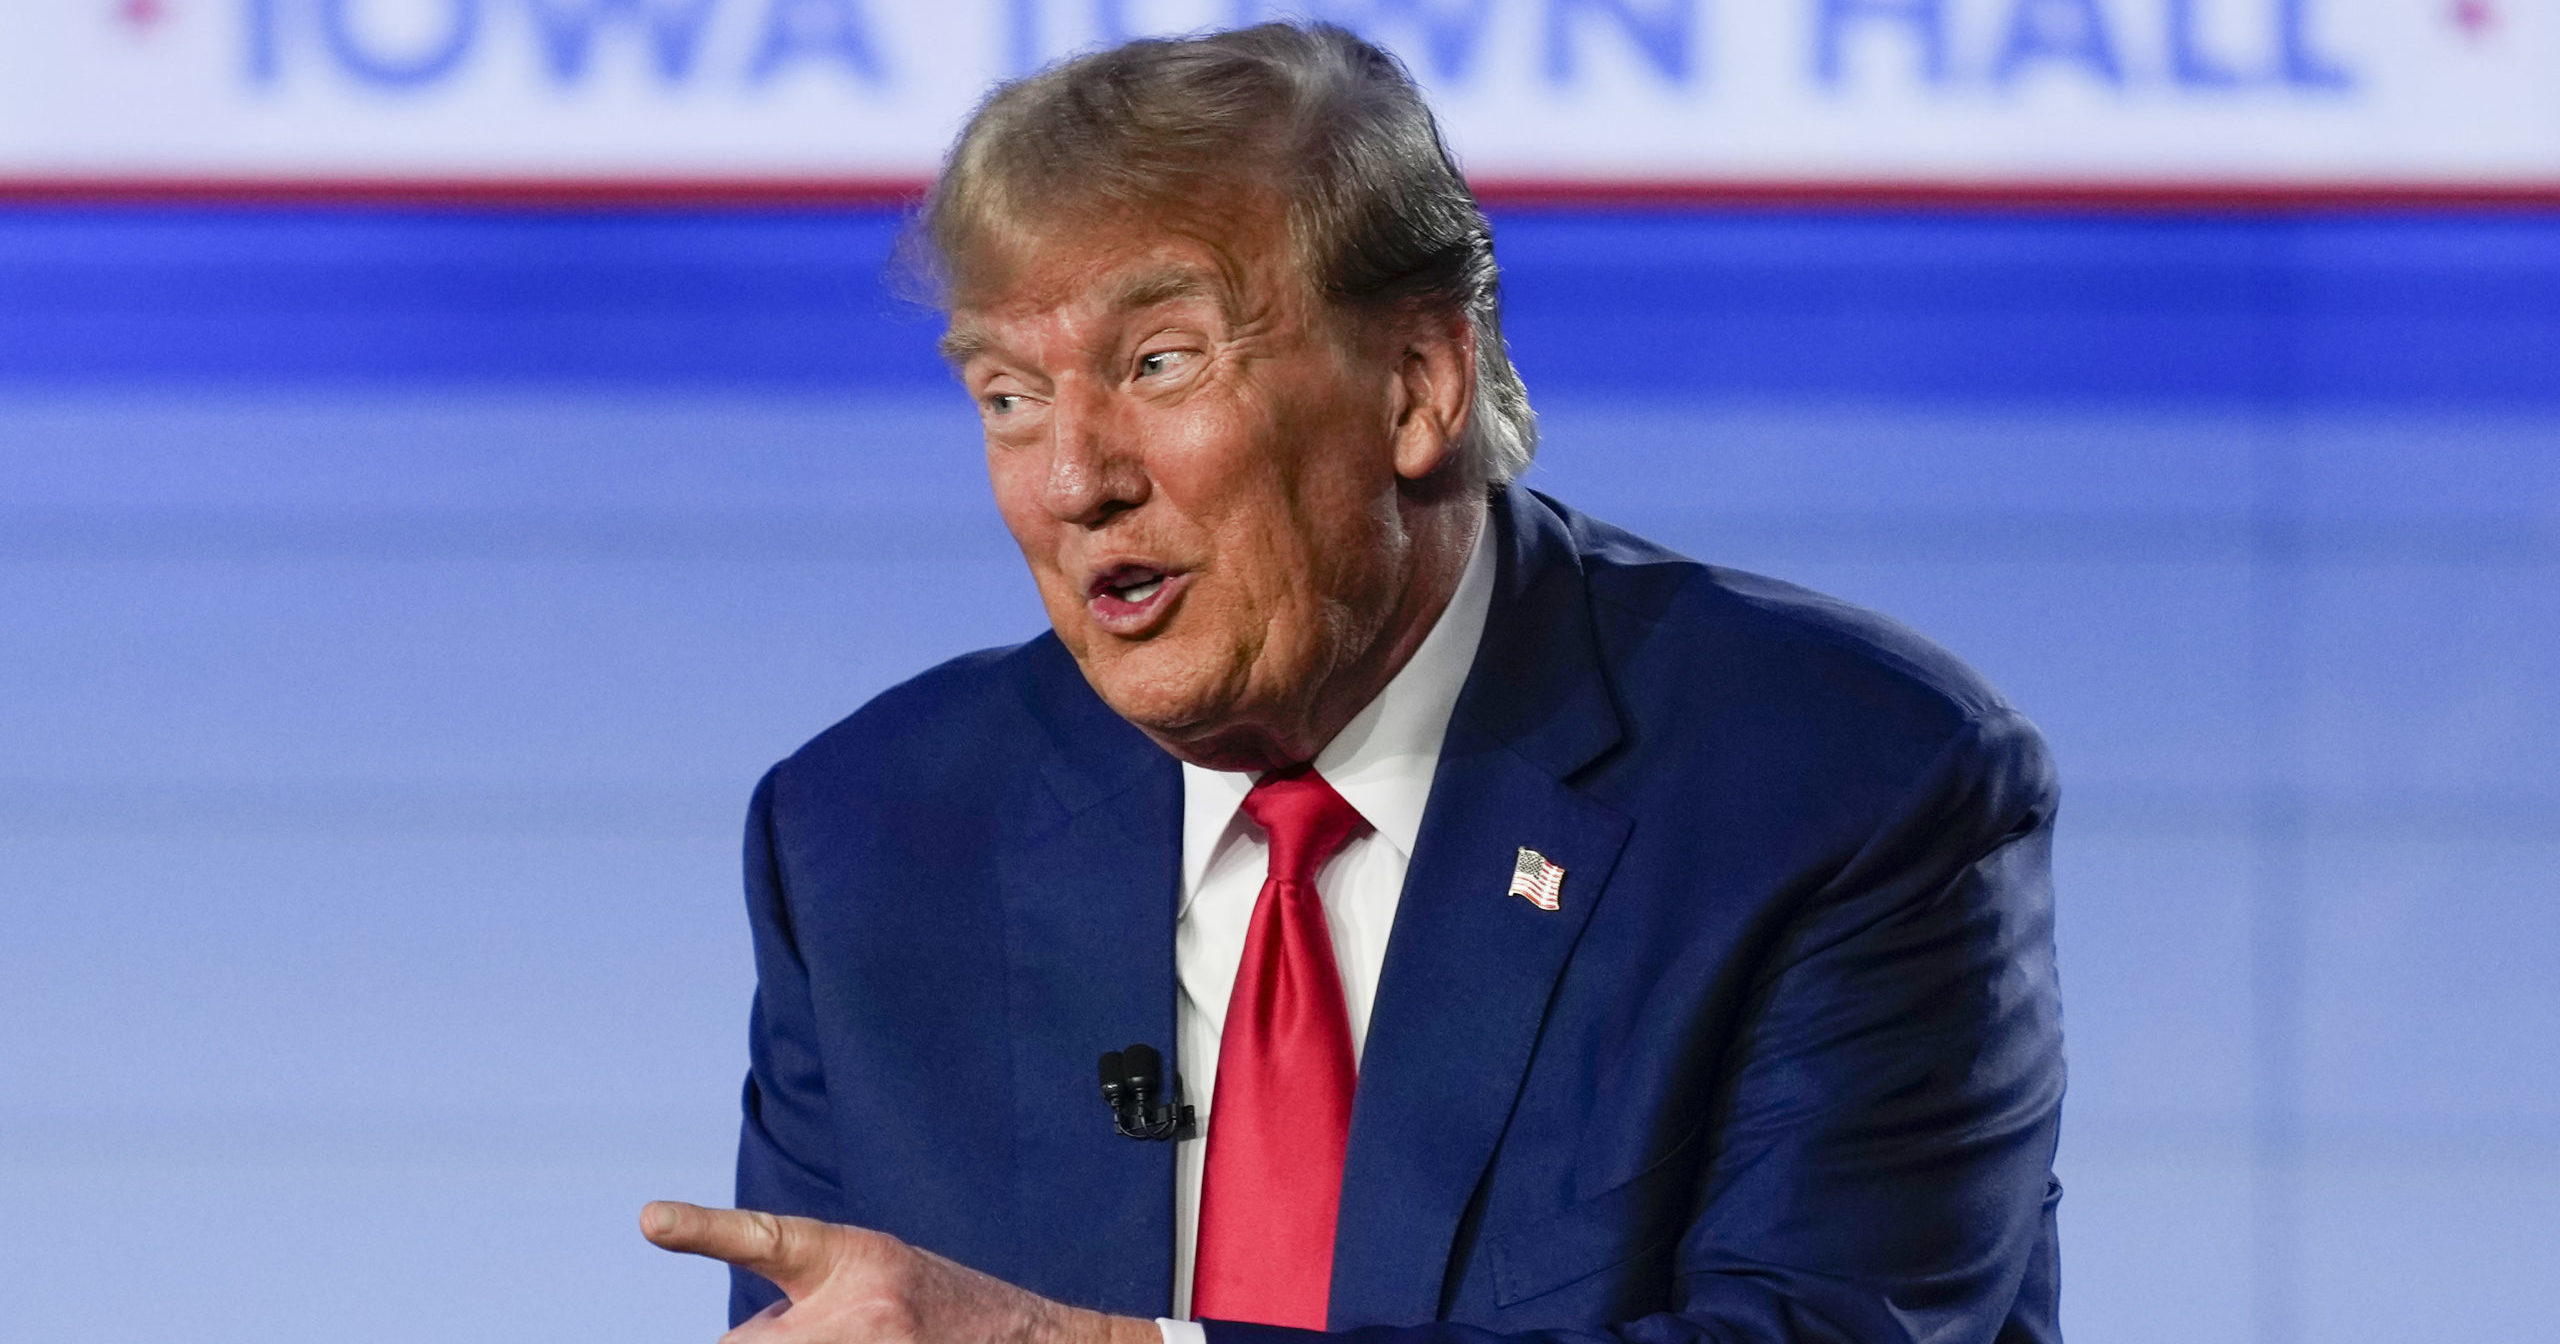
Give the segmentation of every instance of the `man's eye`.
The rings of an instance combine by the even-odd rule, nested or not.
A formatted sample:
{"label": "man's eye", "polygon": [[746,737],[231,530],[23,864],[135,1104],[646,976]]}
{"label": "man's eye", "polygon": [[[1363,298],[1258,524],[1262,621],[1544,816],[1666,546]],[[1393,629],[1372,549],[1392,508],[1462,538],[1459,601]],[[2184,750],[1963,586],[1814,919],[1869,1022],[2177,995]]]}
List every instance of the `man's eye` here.
{"label": "man's eye", "polygon": [[1018,408],[1023,399],[1019,394],[992,393],[983,398],[983,403],[989,413],[995,415],[1007,415]]}
{"label": "man's eye", "polygon": [[1185,352],[1179,351],[1159,351],[1142,355],[1137,362],[1138,375],[1142,377],[1156,376],[1170,371],[1179,365]]}

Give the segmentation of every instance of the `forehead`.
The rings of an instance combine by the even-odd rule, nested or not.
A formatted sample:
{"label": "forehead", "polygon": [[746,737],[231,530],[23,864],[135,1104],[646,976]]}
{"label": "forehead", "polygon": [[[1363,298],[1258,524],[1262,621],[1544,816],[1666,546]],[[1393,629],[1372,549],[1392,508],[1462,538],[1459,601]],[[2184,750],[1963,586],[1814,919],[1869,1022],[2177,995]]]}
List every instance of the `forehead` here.
{"label": "forehead", "polygon": [[1287,302],[1302,285],[1284,232],[1246,217],[1211,226],[1123,212],[1106,218],[1041,229],[1011,229],[981,245],[960,271],[952,293],[949,333],[943,342],[946,356],[962,360],[1003,330],[1028,322],[1104,320],[1171,302],[1196,299],[1215,304],[1232,320]]}

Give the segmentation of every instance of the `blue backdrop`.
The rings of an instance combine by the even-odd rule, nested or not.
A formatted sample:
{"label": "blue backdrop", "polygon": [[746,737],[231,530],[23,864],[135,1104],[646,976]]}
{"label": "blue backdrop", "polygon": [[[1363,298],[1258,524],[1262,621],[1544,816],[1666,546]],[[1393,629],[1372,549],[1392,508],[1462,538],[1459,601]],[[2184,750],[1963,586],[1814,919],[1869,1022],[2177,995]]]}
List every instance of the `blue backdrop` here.
{"label": "blue backdrop", "polygon": [[[632,1228],[644,1198],[723,1198],[749,973],[734,870],[738,815],[761,767],[890,682],[951,653],[1036,632],[1042,618],[984,495],[971,416],[930,353],[934,324],[881,283],[895,218],[878,212],[584,214],[0,211],[0,1194],[0,1338],[117,1341],[707,1340],[719,1330],[720,1275],[647,1249]],[[1515,212],[1497,218],[1516,350],[1547,429],[1533,483],[1701,557],[1777,573],[1898,614],[1978,663],[2047,729],[2066,773],[2058,874],[2072,1073],[2063,1155],[2067,1328],[2077,1344],[2543,1338],[2560,1307],[2560,765],[2560,216],[2247,217]]]}

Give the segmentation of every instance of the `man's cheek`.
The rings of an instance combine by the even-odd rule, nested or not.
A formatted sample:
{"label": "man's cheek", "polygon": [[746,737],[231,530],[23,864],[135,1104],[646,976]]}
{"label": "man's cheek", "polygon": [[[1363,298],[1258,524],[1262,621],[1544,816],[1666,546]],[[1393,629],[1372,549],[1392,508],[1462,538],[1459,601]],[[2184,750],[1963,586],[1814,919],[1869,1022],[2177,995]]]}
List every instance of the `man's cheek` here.
{"label": "man's cheek", "polygon": [[1085,642],[1088,612],[1082,596],[1056,575],[1039,575],[1038,587],[1043,604],[1055,628],[1071,647],[1080,649]]}

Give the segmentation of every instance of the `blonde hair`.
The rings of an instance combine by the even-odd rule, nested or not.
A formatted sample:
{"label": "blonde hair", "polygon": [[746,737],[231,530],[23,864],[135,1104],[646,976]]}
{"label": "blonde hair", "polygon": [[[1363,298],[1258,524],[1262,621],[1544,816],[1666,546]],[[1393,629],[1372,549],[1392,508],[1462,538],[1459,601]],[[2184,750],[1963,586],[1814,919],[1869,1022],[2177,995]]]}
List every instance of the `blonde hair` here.
{"label": "blonde hair", "polygon": [[1458,456],[1476,484],[1506,483],[1529,465],[1537,442],[1536,418],[1501,335],[1499,279],[1489,226],[1416,85],[1394,56],[1333,24],[1267,24],[1204,36],[1136,41],[1071,60],[999,87],[978,107],[950,152],[921,219],[928,285],[947,303],[952,283],[996,232],[1083,214],[1189,208],[1251,188],[1278,196],[1304,272],[1318,294],[1345,310],[1422,307],[1462,315],[1475,338],[1477,387]]}

